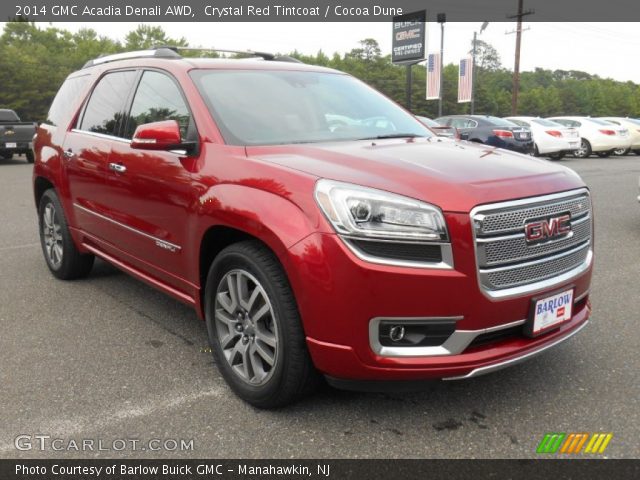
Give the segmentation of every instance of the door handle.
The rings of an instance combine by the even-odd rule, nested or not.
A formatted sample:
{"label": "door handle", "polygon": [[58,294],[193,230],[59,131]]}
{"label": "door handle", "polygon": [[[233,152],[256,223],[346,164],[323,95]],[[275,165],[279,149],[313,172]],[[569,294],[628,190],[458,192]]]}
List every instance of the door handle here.
{"label": "door handle", "polygon": [[75,155],[71,149],[72,148],[70,148],[65,151],[64,152],[64,157],[68,159],[72,159]]}
{"label": "door handle", "polygon": [[117,173],[123,174],[125,173],[127,169],[124,165],[117,163],[109,163],[109,169]]}

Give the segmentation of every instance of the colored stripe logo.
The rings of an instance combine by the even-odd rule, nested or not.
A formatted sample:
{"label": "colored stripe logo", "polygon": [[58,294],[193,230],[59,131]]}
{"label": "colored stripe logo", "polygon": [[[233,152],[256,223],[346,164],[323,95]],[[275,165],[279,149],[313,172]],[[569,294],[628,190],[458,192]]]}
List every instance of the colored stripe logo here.
{"label": "colored stripe logo", "polygon": [[546,433],[537,448],[536,453],[541,454],[577,454],[581,453],[590,454],[603,454],[613,437],[613,433],[595,433],[591,434],[587,433]]}

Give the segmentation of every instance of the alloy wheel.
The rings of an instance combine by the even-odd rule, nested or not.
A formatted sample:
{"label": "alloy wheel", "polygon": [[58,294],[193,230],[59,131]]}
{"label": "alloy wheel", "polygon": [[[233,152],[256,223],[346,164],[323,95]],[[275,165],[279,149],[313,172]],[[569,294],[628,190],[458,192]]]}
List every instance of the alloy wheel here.
{"label": "alloy wheel", "polygon": [[45,251],[48,259],[53,268],[58,269],[62,263],[64,253],[63,244],[63,240],[59,218],[53,203],[48,203],[44,209],[42,221],[42,227],[45,246]]}
{"label": "alloy wheel", "polygon": [[215,326],[222,351],[232,370],[238,378],[251,385],[257,386],[265,384],[270,378],[275,370],[278,359],[278,346],[279,342],[276,316],[266,291],[257,279],[247,271],[240,269],[235,269],[226,273],[219,283],[215,300]]}

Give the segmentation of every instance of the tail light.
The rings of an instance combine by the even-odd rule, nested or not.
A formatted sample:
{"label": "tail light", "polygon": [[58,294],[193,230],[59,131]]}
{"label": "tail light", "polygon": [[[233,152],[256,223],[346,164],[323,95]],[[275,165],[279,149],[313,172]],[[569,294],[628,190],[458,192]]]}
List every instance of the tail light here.
{"label": "tail light", "polygon": [[554,130],[550,130],[546,131],[546,133],[554,137],[562,137],[562,133],[560,131]]}
{"label": "tail light", "polygon": [[600,129],[599,132],[605,135],[608,135],[613,136],[617,133],[613,130],[605,129]]}
{"label": "tail light", "polygon": [[497,137],[506,138],[513,138],[513,132],[512,132],[508,130],[494,129],[493,132]]}

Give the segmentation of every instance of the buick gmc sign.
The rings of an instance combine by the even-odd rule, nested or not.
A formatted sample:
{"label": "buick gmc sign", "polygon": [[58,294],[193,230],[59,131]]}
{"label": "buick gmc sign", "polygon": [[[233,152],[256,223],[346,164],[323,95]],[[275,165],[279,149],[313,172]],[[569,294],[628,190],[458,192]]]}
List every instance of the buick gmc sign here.
{"label": "buick gmc sign", "polygon": [[426,11],[421,11],[393,17],[392,63],[416,63],[425,59],[425,51]]}

